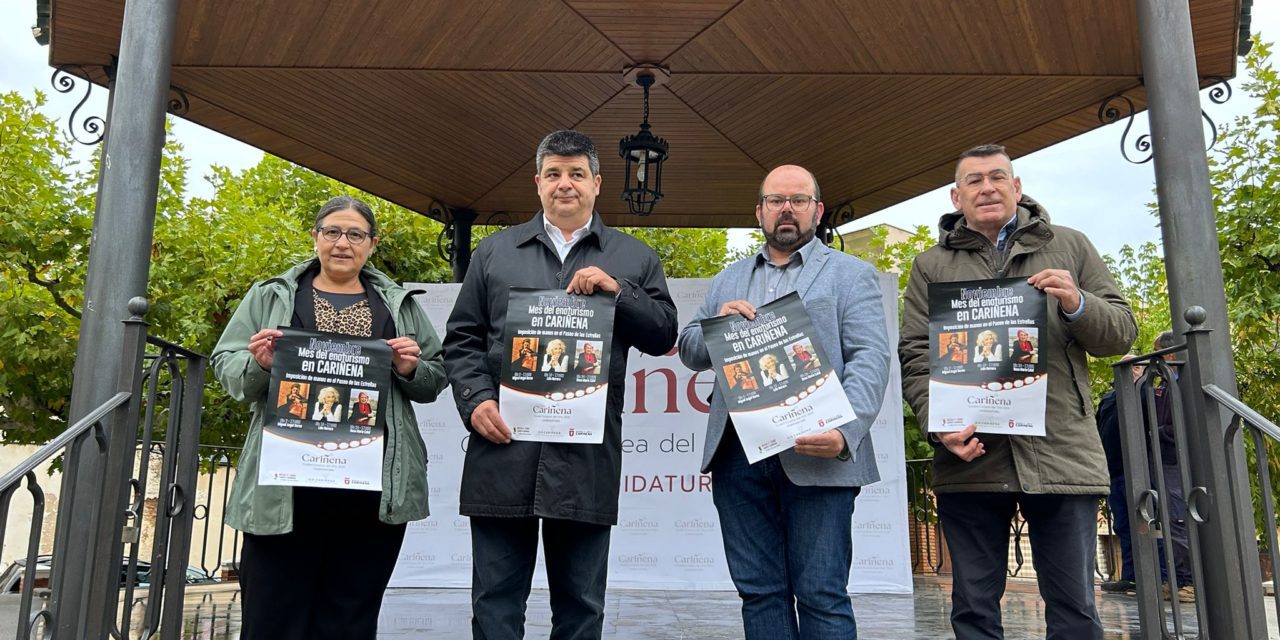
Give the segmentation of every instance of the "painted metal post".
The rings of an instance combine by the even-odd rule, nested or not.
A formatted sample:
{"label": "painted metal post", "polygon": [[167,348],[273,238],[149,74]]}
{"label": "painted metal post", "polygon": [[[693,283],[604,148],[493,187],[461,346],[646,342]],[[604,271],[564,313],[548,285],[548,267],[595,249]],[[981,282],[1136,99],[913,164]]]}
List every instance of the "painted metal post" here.
{"label": "painted metal post", "polygon": [[455,282],[462,282],[469,267],[472,253],[471,246],[471,233],[476,215],[474,211],[462,209],[456,209],[451,211],[453,234],[451,241],[453,249],[451,260]]}
{"label": "painted metal post", "polygon": [[[126,330],[119,320],[129,317],[128,300],[146,295],[164,126],[178,0],[128,0],[124,10],[119,59],[101,166],[101,177],[78,345],[69,422],[73,423],[113,395],[124,370],[135,365],[120,350]],[[83,446],[78,448],[81,455],[67,457],[66,466],[76,471],[63,483],[62,495],[74,499],[77,507],[59,517],[54,562],[67,570],[54,570],[50,607],[56,617],[54,628],[57,638],[107,637],[102,620],[115,612],[90,611],[91,591],[118,591],[119,569],[111,577],[91,569],[105,563],[98,537],[119,538],[120,532],[97,531],[90,514],[110,505],[119,487],[104,487],[95,482],[102,471]],[[111,428],[110,439],[127,439],[131,445],[137,434]],[[103,584],[84,584],[88,572]]]}
{"label": "painted metal post", "polygon": [[[1178,333],[1186,332],[1189,344],[1186,384],[1197,392],[1183,394],[1190,449],[1182,464],[1190,464],[1193,487],[1187,489],[1189,507],[1204,521],[1189,520],[1189,525],[1198,529],[1205,572],[1196,596],[1205,599],[1208,620],[1203,621],[1210,638],[1265,638],[1260,572],[1250,504],[1238,501],[1233,510],[1230,495],[1249,497],[1242,446],[1222,447],[1230,415],[1198,390],[1212,383],[1232,394],[1237,394],[1219,250],[1199,100],[1199,83],[1188,0],[1136,0],[1145,87],[1147,92],[1163,243],[1169,249],[1165,256],[1170,295],[1171,323]],[[1181,313],[1197,306],[1201,308],[1192,322]],[[1198,503],[1191,498],[1202,490],[1206,493]],[[1235,520],[1248,518],[1247,526]],[[1188,331],[1189,323],[1199,325]]]}

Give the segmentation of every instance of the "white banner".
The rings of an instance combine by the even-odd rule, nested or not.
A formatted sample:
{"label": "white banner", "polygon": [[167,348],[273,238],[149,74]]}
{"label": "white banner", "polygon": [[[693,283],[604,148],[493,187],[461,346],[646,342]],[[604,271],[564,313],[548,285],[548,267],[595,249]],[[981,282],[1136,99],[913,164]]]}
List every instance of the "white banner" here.
{"label": "white banner", "polygon": [[[623,418],[624,452],[618,526],[613,529],[608,581],[611,587],[694,590],[733,590],[725,563],[717,515],[711,499],[711,477],[700,473],[709,396],[716,382],[712,370],[695,374],[681,364],[674,350],[659,357],[630,352]],[[471,576],[469,519],[457,514],[462,462],[468,435],[459,418],[449,389],[430,405],[417,405],[419,424],[428,448],[431,517],[410,524],[391,587],[470,587]],[[848,589],[855,593],[910,593],[912,588],[907,516],[906,479],[900,372],[895,356],[885,402],[872,430],[882,481],[864,488],[857,501],[853,525],[855,555]],[[427,291],[416,296],[440,337],[460,284],[405,284],[407,288]],[[668,281],[682,327],[701,305],[710,281],[674,278]],[[890,344],[897,345],[897,276],[880,275]],[[544,570],[535,573],[535,587],[546,587]]]}

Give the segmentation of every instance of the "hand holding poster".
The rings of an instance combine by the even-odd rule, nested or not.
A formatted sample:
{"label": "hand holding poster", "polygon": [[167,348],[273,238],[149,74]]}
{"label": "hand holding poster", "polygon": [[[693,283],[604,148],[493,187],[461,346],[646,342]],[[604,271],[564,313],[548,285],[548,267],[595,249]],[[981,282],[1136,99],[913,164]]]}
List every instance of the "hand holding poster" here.
{"label": "hand holding poster", "polygon": [[263,429],[258,482],[265,485],[333,487],[380,491],[382,487],[382,462],[385,431],[378,404],[388,393],[392,360],[391,348],[382,340],[280,327],[284,335],[276,340],[269,396],[269,413]]}
{"label": "hand holding poster", "polygon": [[737,314],[701,320],[705,342],[717,375],[718,392],[724,394],[736,431],[750,464],[794,447],[795,437],[830,430],[853,420],[855,416],[838,376],[830,366],[819,345],[813,340],[814,330],[799,295],[792,293],[757,309],[755,318],[749,321]]}
{"label": "hand holding poster", "polygon": [[588,296],[568,294],[563,290],[539,290],[512,287],[510,294],[506,319],[503,367],[499,392],[499,412],[515,440],[598,444],[603,442],[608,385],[608,371],[615,306],[613,295],[602,293]]}
{"label": "hand holding poster", "polygon": [[1039,344],[1046,327],[1046,295],[1022,278],[929,284],[930,342],[929,432],[960,431],[973,424],[978,432],[1041,436],[1045,434],[1045,404],[1048,379]]}

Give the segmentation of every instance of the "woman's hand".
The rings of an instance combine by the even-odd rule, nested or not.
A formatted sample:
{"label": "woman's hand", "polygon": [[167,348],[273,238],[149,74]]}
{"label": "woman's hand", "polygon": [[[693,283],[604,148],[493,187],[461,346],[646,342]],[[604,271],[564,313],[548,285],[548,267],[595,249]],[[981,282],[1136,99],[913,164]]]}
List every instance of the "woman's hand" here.
{"label": "woman's hand", "polygon": [[420,347],[413,338],[401,336],[387,341],[393,352],[393,367],[400,376],[406,378],[412,378],[417,367],[421,353]]}
{"label": "woman's hand", "polygon": [[274,349],[275,339],[284,335],[281,331],[273,329],[264,329],[251,336],[248,345],[248,350],[262,370],[270,371],[273,364]]}

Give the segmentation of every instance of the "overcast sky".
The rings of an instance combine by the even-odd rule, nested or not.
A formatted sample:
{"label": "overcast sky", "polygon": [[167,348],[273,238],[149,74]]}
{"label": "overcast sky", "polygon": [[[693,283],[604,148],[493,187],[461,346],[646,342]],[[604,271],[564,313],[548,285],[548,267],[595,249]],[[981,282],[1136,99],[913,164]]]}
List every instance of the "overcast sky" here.
{"label": "overcast sky", "polygon": [[[1147,204],[1155,200],[1152,164],[1133,166],[1122,158],[1119,146],[1123,123],[1096,130],[1017,160],[1014,171],[1022,177],[1024,192],[1043,203],[1055,222],[1083,230],[1103,253],[1114,254],[1124,244],[1136,244],[1147,240],[1160,242],[1155,217],[1148,213]],[[37,88],[51,95],[49,113],[65,120],[79,98],[54,94],[49,81],[52,70],[47,65],[47,49],[36,44],[28,28],[34,23],[35,0],[5,0],[0,6],[0,91],[16,90],[29,97]],[[174,130],[192,164],[190,194],[206,196],[211,189],[202,178],[212,163],[239,169],[255,164],[261,158],[261,151],[181,119],[175,119]],[[940,214],[951,208],[947,188],[942,188],[859,220],[841,230],[847,231],[885,222],[908,229],[920,224],[934,226]],[[1273,0],[1254,1],[1252,31],[1273,42],[1280,38],[1280,3]],[[1236,95],[1227,105],[1214,105],[1202,96],[1202,102],[1214,122],[1225,123],[1257,106],[1239,91],[1244,78],[1232,80]],[[105,116],[105,91],[95,87],[94,97],[86,107],[87,112]],[[1144,114],[1135,125],[1134,136],[1147,131]],[[1243,61],[1238,67],[1243,74]]]}

